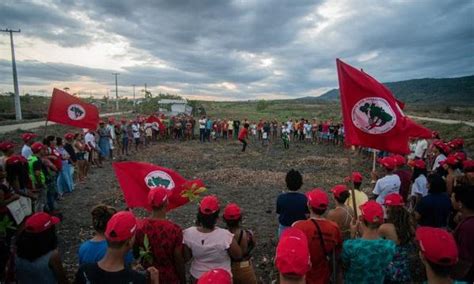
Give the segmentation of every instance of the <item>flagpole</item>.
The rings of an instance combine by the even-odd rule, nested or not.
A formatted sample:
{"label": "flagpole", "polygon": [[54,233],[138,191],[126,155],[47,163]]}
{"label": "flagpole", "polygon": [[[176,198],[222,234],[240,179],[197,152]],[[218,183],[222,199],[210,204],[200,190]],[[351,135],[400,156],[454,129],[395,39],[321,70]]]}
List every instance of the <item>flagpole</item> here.
{"label": "flagpole", "polygon": [[376,151],[375,149],[371,149],[373,150],[373,159],[372,168],[372,172],[375,172],[376,168]]}
{"label": "flagpole", "polygon": [[351,157],[352,153],[351,152],[351,148],[349,148],[348,153],[348,157],[349,175],[350,179],[349,186],[350,187],[352,203],[354,214],[355,219],[359,218],[358,217],[357,212],[357,207],[355,193],[354,185],[354,181],[352,177],[352,161]]}
{"label": "flagpole", "polygon": [[46,120],[45,123],[44,129],[44,133],[43,138],[46,138],[47,130],[48,120]]}

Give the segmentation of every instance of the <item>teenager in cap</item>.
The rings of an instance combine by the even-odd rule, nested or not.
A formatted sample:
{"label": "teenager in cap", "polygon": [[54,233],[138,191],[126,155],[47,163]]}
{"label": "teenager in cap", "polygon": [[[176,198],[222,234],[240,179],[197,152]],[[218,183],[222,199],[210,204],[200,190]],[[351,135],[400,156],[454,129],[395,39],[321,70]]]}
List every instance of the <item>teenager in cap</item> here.
{"label": "teenager in cap", "polygon": [[419,201],[428,194],[428,187],[427,174],[426,165],[423,160],[414,160],[409,163],[413,167],[413,171],[411,179],[412,183],[411,187],[410,202],[411,200],[410,207],[415,208]]}
{"label": "teenager in cap", "polygon": [[251,260],[251,253],[255,246],[255,241],[252,231],[241,228],[242,214],[240,207],[234,203],[230,203],[224,208],[223,219],[226,224],[227,228],[234,236],[234,238],[240,247],[242,252],[242,258],[238,259],[231,258],[232,262],[231,266],[232,270],[233,282],[235,284],[247,284],[257,283],[255,272]]}
{"label": "teenager in cap", "polygon": [[229,272],[223,269],[214,269],[205,273],[201,276],[197,282],[197,284],[229,284],[236,283],[235,280],[233,281],[232,277]]}
{"label": "teenager in cap", "polygon": [[354,212],[351,207],[350,207],[345,204],[348,199],[350,195],[348,188],[344,185],[335,185],[331,190],[333,197],[336,202],[336,207],[328,212],[327,219],[331,220],[338,224],[342,235],[343,240],[350,238],[350,225],[352,220],[354,216]]}
{"label": "teenager in cap", "polygon": [[299,229],[306,235],[311,258],[312,267],[306,274],[306,283],[328,283],[332,274],[335,280],[337,272],[336,266],[336,262],[341,250],[342,242],[341,231],[336,223],[323,217],[329,205],[329,200],[327,195],[322,189],[316,188],[307,193],[308,202],[307,205],[311,217],[307,220],[303,220],[295,222],[292,227]]}
{"label": "teenager in cap", "polygon": [[152,260],[141,259],[141,263],[144,267],[153,266],[159,271],[160,279],[163,283],[177,284],[181,283],[185,283],[185,271],[183,253],[183,233],[181,227],[166,219],[168,202],[168,190],[164,188],[158,188],[149,191],[148,198],[148,203],[151,208],[151,212],[150,216],[139,221],[134,248],[135,256],[142,249],[144,250],[145,237],[148,238],[149,247],[152,255]]}
{"label": "teenager in cap", "polygon": [[400,179],[400,185],[399,194],[405,199],[403,200],[407,200],[410,192],[411,177],[412,175],[410,170],[406,168],[405,167],[406,163],[406,159],[401,155],[393,155],[392,157],[395,161],[396,166],[394,172]]}
{"label": "teenager in cap", "polygon": [[21,151],[21,155],[27,160],[32,153],[31,148],[31,146],[34,142],[34,138],[38,137],[36,134],[32,133],[24,133],[21,135],[22,141],[23,139],[24,144]]}
{"label": "teenager in cap", "polygon": [[348,240],[344,241],[341,258],[346,268],[344,277],[346,283],[383,283],[385,276],[385,270],[392,260],[395,253],[395,245],[394,241],[382,239],[379,234],[378,229],[383,222],[384,216],[382,205],[372,200],[360,206],[361,214],[358,219],[351,224],[351,234],[354,238],[358,232],[361,238]]}
{"label": "teenager in cap", "polygon": [[304,232],[296,228],[290,228],[284,231],[276,248],[275,265],[279,273],[279,284],[302,284],[306,283],[305,275],[311,268],[310,252],[309,251],[307,238]]}
{"label": "teenager in cap", "polygon": [[244,126],[240,131],[238,135],[238,140],[243,144],[242,148],[242,152],[245,152],[246,146],[247,148],[247,143],[246,139],[248,138],[248,132],[249,124],[247,123],[248,124],[244,124]]}
{"label": "teenager in cap", "polygon": [[35,284],[39,283],[44,284],[69,283],[66,277],[66,273],[63,267],[62,262],[58,248],[58,240],[55,227],[60,221],[58,218],[43,212],[40,212],[28,217],[25,223],[25,229],[19,235],[17,241],[17,253],[15,261],[16,271],[16,275],[18,283],[27,284]]}
{"label": "teenager in cap", "polygon": [[306,220],[309,213],[307,206],[307,197],[303,194],[297,191],[301,188],[303,182],[303,178],[299,171],[291,169],[287,174],[285,179],[288,191],[280,194],[277,199],[276,206],[276,213],[279,214],[279,221],[278,236],[280,237],[284,230],[291,226],[295,222],[299,220]]}
{"label": "teenager in cap", "polygon": [[442,177],[436,174],[432,174],[427,177],[428,183],[428,195],[422,198],[415,208],[415,218],[419,226],[424,226],[446,228],[447,226],[448,218],[452,210],[452,207],[450,198],[446,192],[446,184]]}
{"label": "teenager in cap", "polygon": [[401,182],[399,176],[393,173],[393,172],[396,167],[396,160],[392,157],[385,157],[381,159],[380,158],[379,162],[383,167],[385,171],[385,176],[377,180],[374,188],[373,193],[375,200],[380,204],[384,204],[385,196],[391,193],[399,193]]}
{"label": "teenager in cap", "polygon": [[35,211],[38,212],[43,211],[47,201],[47,189],[48,191],[47,182],[47,170],[41,158],[45,155],[46,147],[45,145],[39,142],[32,143],[32,150],[33,154],[29,157],[28,162],[28,170],[30,179],[32,184],[32,188],[34,192],[38,194],[35,204]]}
{"label": "teenager in cap", "polygon": [[410,257],[416,252],[416,247],[412,240],[414,237],[414,226],[411,215],[404,206],[405,204],[401,195],[393,193],[386,196],[384,205],[386,208],[387,217],[386,222],[379,227],[378,232],[381,237],[385,239],[392,240],[396,245],[395,255],[386,270],[386,274],[385,283],[409,283],[412,281],[412,277],[410,267]]}
{"label": "teenager in cap", "polygon": [[473,239],[474,233],[474,188],[472,185],[464,184],[455,187],[451,198],[454,209],[458,210],[461,214],[461,219],[454,232],[454,237],[456,241],[459,253],[460,260],[458,264],[457,274],[455,279],[470,283],[474,282],[474,243]]}
{"label": "teenager in cap", "polygon": [[416,231],[416,237],[420,250],[419,255],[425,267],[428,283],[453,283],[450,277],[451,272],[458,260],[458,252],[455,241],[452,235],[443,229],[428,227],[419,227]]}
{"label": "teenager in cap", "polygon": [[[360,211],[359,207],[363,204],[369,200],[367,194],[361,190],[362,180],[363,182],[363,177],[361,173],[359,172],[352,172],[351,176],[346,177],[344,180],[345,183],[349,183],[352,182],[354,187],[354,195],[355,197],[357,214],[360,215]],[[353,204],[352,196],[352,192],[350,190],[349,192],[349,197],[346,201],[345,205],[349,207],[354,211]]]}
{"label": "teenager in cap", "polygon": [[183,242],[186,259],[192,259],[190,270],[190,274],[194,278],[193,283],[210,269],[222,268],[231,273],[231,257],[237,259],[242,257],[241,249],[235,240],[233,234],[227,230],[217,227],[216,225],[219,214],[219,202],[216,196],[212,195],[203,198],[199,205],[197,216],[197,225],[184,230],[183,233]]}
{"label": "teenager in cap", "polygon": [[[107,251],[104,257],[99,261],[95,263],[87,263],[80,266],[76,274],[75,283],[79,284],[120,283],[126,283],[141,284],[147,283],[147,278],[145,274],[133,270],[127,267],[124,260],[125,256],[133,246],[137,225],[136,217],[130,211],[122,211],[113,215],[107,224],[105,234],[108,245]],[[146,269],[150,275],[151,283],[158,284],[158,271],[153,267]]]}

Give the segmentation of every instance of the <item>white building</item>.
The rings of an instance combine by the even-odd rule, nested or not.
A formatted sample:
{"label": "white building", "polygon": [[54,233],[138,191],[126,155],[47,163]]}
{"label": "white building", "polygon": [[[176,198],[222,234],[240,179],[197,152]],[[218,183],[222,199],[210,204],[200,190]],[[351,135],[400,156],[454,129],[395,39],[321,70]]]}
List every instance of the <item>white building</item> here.
{"label": "white building", "polygon": [[174,116],[183,113],[190,115],[192,114],[192,107],[188,105],[186,100],[163,99],[158,102],[159,106],[159,111],[168,115]]}

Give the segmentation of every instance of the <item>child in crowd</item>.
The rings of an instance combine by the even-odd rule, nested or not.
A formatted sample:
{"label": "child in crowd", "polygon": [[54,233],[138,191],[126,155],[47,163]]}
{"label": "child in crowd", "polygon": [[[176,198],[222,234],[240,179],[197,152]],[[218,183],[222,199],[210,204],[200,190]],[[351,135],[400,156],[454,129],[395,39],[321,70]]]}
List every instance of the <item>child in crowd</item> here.
{"label": "child in crowd", "polygon": [[[361,173],[359,172],[353,172],[351,176],[346,177],[343,181],[347,183],[352,182],[354,187],[354,192],[356,207],[356,211],[358,216],[360,216],[360,211],[359,207],[363,204],[368,201],[368,197],[366,193],[361,190],[362,180],[363,182],[363,177]],[[349,207],[354,211],[353,204],[353,199],[351,191],[349,191],[349,196],[347,200],[346,201],[345,205]]]}
{"label": "child in crowd", "polygon": [[247,123],[245,123],[243,128],[240,131],[238,136],[238,140],[243,144],[242,147],[242,152],[245,152],[246,146],[247,148],[247,144],[248,132],[249,124]]}
{"label": "child in crowd", "polygon": [[300,229],[294,228],[290,228],[284,231],[276,247],[275,265],[279,273],[279,284],[305,284],[306,280],[305,276],[311,268],[311,263],[310,254],[308,246],[308,241],[306,236]]}
{"label": "child in crowd", "polygon": [[351,207],[350,207],[345,204],[350,195],[348,188],[344,185],[336,185],[330,190],[333,194],[334,199],[336,203],[336,207],[328,212],[327,219],[337,223],[341,231],[342,237],[345,240],[350,238],[350,225],[352,220],[354,216],[354,212]]}

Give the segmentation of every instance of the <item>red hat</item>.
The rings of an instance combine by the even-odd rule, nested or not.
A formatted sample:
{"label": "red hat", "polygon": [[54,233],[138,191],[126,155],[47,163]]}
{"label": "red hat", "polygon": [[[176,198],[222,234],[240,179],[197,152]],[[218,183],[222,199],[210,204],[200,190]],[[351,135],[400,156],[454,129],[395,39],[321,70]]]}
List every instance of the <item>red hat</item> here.
{"label": "red hat", "polygon": [[163,205],[168,199],[168,190],[164,188],[158,187],[158,188],[150,190],[148,194],[148,204],[152,206],[153,207],[159,207]]}
{"label": "red hat", "polygon": [[370,200],[358,207],[360,208],[362,217],[368,222],[371,223],[382,223],[384,220],[384,214],[382,206],[378,203],[376,201]]}
{"label": "red hat", "polygon": [[440,162],[440,164],[441,166],[446,164],[450,166],[456,166],[459,162],[457,158],[453,155],[449,155],[446,159]]}
{"label": "red hat", "polygon": [[426,169],[426,164],[423,160],[417,159],[418,160],[413,160],[412,164],[413,166],[414,167],[420,169]]}
{"label": "red hat", "polygon": [[12,142],[8,141],[3,141],[5,142],[0,143],[0,150],[2,151],[6,151],[11,149],[14,148],[14,144]]}
{"label": "red hat", "polygon": [[338,185],[334,186],[331,190],[332,194],[333,192],[334,197],[339,198],[341,194],[342,193],[348,191],[348,189],[346,185]]}
{"label": "red hat", "polygon": [[115,118],[113,117],[109,117],[108,120],[108,122],[114,122],[115,120]]}
{"label": "red hat", "polygon": [[223,217],[227,220],[238,220],[241,216],[241,211],[240,207],[236,204],[234,203],[230,203],[225,207]]}
{"label": "red hat", "polygon": [[39,153],[44,147],[45,149],[45,145],[43,143],[39,142],[36,142],[31,145],[31,149],[33,153]]}
{"label": "red hat", "polygon": [[100,119],[102,120],[99,120],[99,124],[105,124],[104,120]]}
{"label": "red hat", "polygon": [[463,162],[463,170],[466,172],[473,172],[474,170],[474,160],[466,160],[464,161]]}
{"label": "red hat", "polygon": [[435,131],[432,131],[432,138],[439,138],[439,132]]}
{"label": "red hat", "polygon": [[10,165],[20,163],[26,163],[27,161],[23,156],[19,155],[13,155],[9,157],[5,160],[5,163]]}
{"label": "red hat", "polygon": [[122,123],[126,123],[128,121],[124,118],[122,118],[121,121]]}
{"label": "red hat", "polygon": [[[363,177],[361,173],[359,172],[353,172],[352,175],[352,181],[355,183],[361,183],[363,179]],[[347,176],[346,178],[345,176],[344,182],[346,182],[346,183],[351,181],[351,177]]]}
{"label": "red hat", "polygon": [[25,225],[25,231],[33,233],[40,233],[46,230],[59,223],[60,219],[54,216],[52,216],[44,212],[38,212],[27,218]]}
{"label": "red hat", "polygon": [[393,170],[396,166],[397,164],[394,158],[392,157],[385,157],[378,160],[378,162],[385,168],[389,170]]}
{"label": "red hat", "polygon": [[396,193],[390,193],[392,194],[388,194],[385,198],[384,205],[387,206],[403,206],[404,204],[403,198],[400,194]]}
{"label": "red hat", "polygon": [[285,274],[295,274],[301,276],[305,275],[311,269],[310,257],[307,238],[305,234],[300,230],[291,226],[283,232],[276,249],[275,264],[280,273]]}
{"label": "red hat", "polygon": [[308,204],[309,204],[311,208],[320,209],[325,209],[328,207],[329,201],[327,194],[320,188],[316,188],[306,193],[306,195],[308,199]]}
{"label": "red hat", "polygon": [[460,162],[462,162],[466,160],[466,158],[467,158],[465,153],[463,152],[457,152],[452,155]]}
{"label": "red hat", "polygon": [[75,135],[72,133],[66,133],[64,136],[64,137],[66,140],[70,140],[74,138]]}
{"label": "red hat", "polygon": [[39,136],[33,133],[23,133],[21,136],[22,140],[25,142],[26,142],[34,138],[38,137]]}
{"label": "red hat", "polygon": [[135,217],[132,212],[128,211],[122,211],[113,215],[109,221],[108,221],[105,233],[106,239],[110,241],[117,242],[124,241],[130,239],[135,233],[137,226],[137,222]]}
{"label": "red hat", "polygon": [[402,156],[397,154],[397,155],[390,156],[395,160],[396,166],[402,166],[406,163],[406,159]]}
{"label": "red hat", "polygon": [[440,140],[436,140],[438,141],[433,142],[433,145],[440,150],[441,150],[446,153],[449,153],[451,149],[448,145]]}
{"label": "red hat", "polygon": [[210,195],[205,197],[201,200],[199,207],[199,211],[203,214],[207,215],[212,214],[218,211],[219,209],[219,203],[218,198],[214,195]]}
{"label": "red hat", "polygon": [[207,273],[202,274],[197,283],[198,284],[231,284],[232,282],[232,278],[229,272],[223,269],[219,268],[220,269],[215,269],[205,272]]}
{"label": "red hat", "polygon": [[425,258],[431,262],[443,266],[451,266],[457,263],[458,259],[458,251],[456,243],[453,237],[450,233],[445,230],[439,228],[425,227],[419,227],[416,231],[416,239],[419,243],[420,249]]}
{"label": "red hat", "polygon": [[464,140],[461,138],[456,138],[450,141],[451,142],[457,147],[462,147],[464,144]]}

